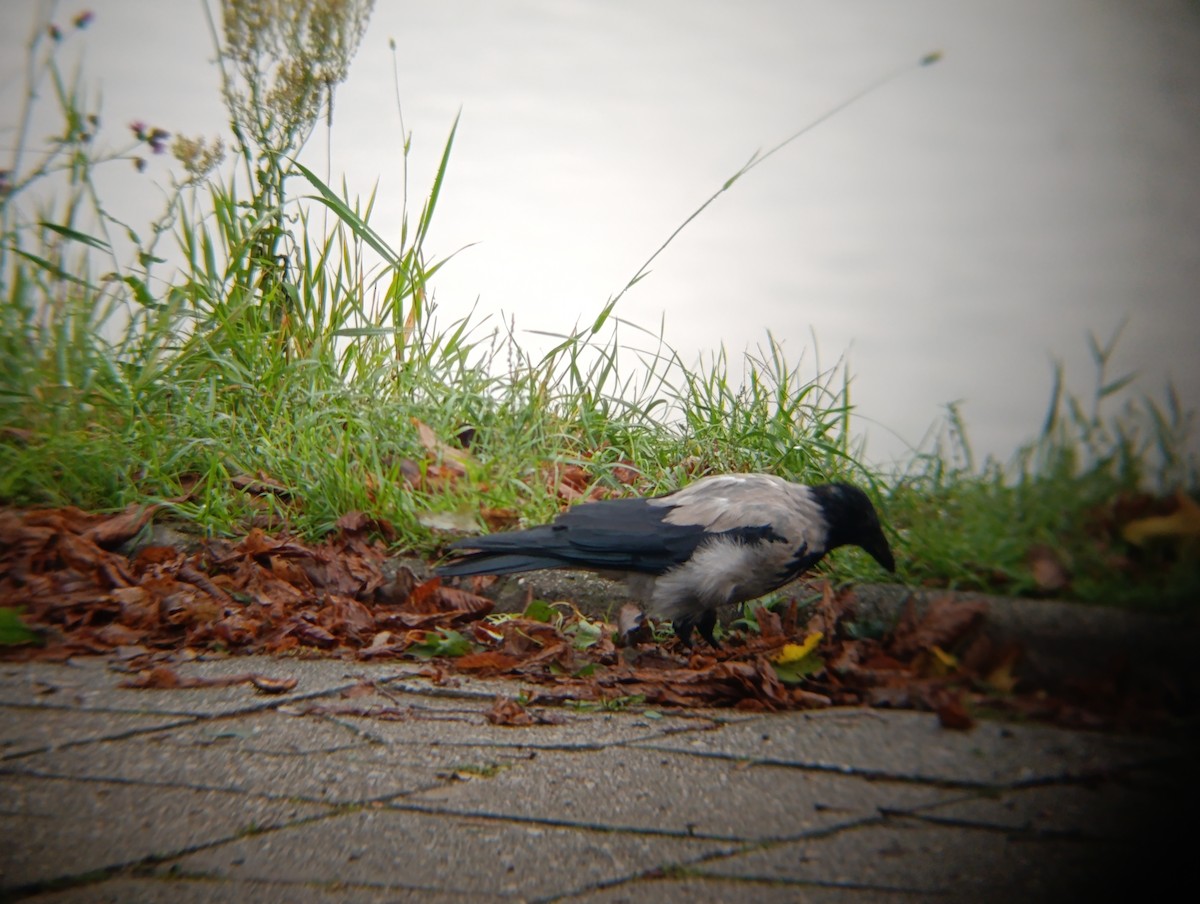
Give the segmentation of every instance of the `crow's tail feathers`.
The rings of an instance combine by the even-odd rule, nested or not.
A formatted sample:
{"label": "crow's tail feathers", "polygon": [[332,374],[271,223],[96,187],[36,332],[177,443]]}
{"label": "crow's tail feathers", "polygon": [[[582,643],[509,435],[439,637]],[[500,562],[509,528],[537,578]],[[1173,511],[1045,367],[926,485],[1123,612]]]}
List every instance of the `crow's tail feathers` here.
{"label": "crow's tail feathers", "polygon": [[557,533],[547,527],[537,527],[528,530],[507,532],[461,539],[450,544],[451,558],[434,570],[439,576],[468,576],[494,574],[509,574],[549,568],[560,568],[567,564],[552,546],[558,539]]}
{"label": "crow's tail feathers", "polygon": [[435,568],[435,573],[442,577],[510,574],[535,570],[563,567],[565,563],[561,559],[503,552],[478,551],[459,556]]}

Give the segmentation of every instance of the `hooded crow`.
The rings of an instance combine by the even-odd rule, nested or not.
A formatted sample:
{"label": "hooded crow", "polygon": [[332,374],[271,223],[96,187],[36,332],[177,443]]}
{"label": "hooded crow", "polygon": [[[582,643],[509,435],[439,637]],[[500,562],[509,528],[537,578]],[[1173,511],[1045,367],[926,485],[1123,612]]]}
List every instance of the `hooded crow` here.
{"label": "hooded crow", "polygon": [[543,569],[583,569],[626,581],[633,596],[649,606],[652,615],[671,619],[678,638],[690,647],[693,628],[713,647],[717,607],[754,599],[787,584],[815,565],[827,552],[844,545],[859,545],[888,571],[895,571],[895,562],[873,504],[861,489],[843,482],[808,487],[766,474],[730,474],[705,477],[678,491],[655,497],[604,500],[576,505],[556,517],[550,524],[522,530],[461,539],[449,545],[457,556],[435,570],[441,576],[499,575]]}

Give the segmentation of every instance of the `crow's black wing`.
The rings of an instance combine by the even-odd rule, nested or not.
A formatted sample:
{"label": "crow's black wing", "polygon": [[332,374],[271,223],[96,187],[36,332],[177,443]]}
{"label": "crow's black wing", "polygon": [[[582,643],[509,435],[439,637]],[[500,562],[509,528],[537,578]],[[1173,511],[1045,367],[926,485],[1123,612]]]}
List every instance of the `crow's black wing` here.
{"label": "crow's black wing", "polygon": [[673,508],[669,505],[650,505],[646,499],[632,498],[580,504],[561,514],[550,524],[526,530],[462,539],[450,545],[453,550],[464,550],[460,557],[437,568],[438,573],[445,576],[510,573],[547,568],[577,568],[659,574],[687,560],[708,534],[701,525],[675,525],[663,520]]}

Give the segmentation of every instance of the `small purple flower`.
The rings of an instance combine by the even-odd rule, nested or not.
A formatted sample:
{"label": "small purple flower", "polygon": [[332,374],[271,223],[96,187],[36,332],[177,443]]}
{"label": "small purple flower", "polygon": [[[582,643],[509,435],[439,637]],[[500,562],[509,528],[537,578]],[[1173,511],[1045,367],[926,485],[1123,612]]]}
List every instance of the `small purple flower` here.
{"label": "small purple flower", "polygon": [[163,154],[166,148],[166,139],[170,137],[170,133],[160,128],[155,127],[149,134],[146,139],[154,154]]}
{"label": "small purple flower", "polygon": [[78,29],[86,29],[95,18],[94,13],[88,9],[79,13],[74,17],[73,22],[74,26]]}
{"label": "small purple flower", "polygon": [[146,142],[151,148],[153,153],[158,154],[164,153],[166,149],[166,140],[170,137],[170,133],[159,127],[149,127],[144,121],[136,120],[129,124],[129,127],[138,141]]}

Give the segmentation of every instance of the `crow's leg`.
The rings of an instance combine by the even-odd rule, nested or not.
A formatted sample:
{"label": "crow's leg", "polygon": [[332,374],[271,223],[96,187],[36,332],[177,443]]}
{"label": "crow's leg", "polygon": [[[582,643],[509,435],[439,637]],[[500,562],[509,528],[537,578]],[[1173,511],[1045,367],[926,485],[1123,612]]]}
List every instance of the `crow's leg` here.
{"label": "crow's leg", "polygon": [[704,609],[697,615],[690,614],[678,617],[672,622],[676,635],[682,644],[690,649],[692,645],[692,630],[697,630],[705,641],[714,649],[721,649],[713,634],[717,619],[716,609]]}
{"label": "crow's leg", "polygon": [[716,610],[711,608],[703,611],[701,615],[696,621],[696,628],[700,634],[714,650],[721,648],[714,636],[713,632],[717,622],[717,615]]}

